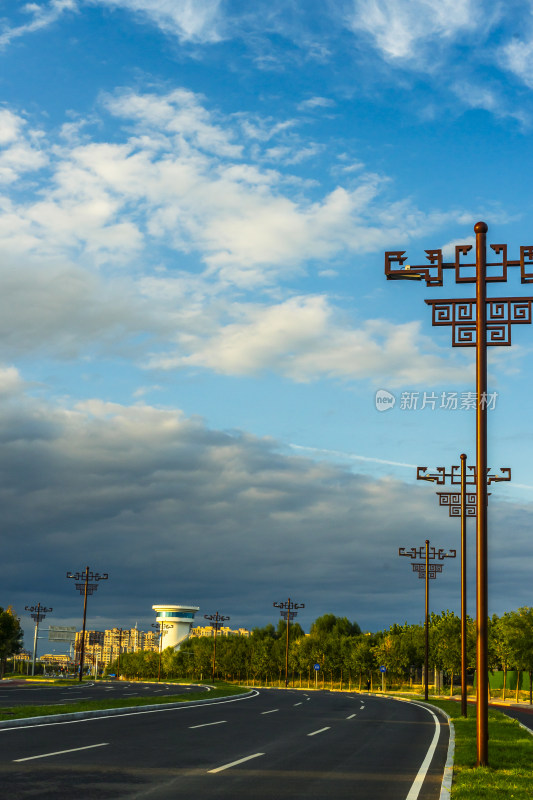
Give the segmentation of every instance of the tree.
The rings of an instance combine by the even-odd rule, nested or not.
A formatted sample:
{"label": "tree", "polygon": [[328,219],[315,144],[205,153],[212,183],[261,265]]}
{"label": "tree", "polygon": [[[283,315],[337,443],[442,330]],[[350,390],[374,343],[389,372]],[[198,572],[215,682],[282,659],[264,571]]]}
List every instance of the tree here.
{"label": "tree", "polygon": [[432,643],[431,652],[434,662],[438,668],[442,668],[450,673],[450,696],[453,696],[454,675],[461,671],[461,619],[452,612],[446,611],[439,615],[431,614],[431,621]]}
{"label": "tree", "polygon": [[10,605],[6,611],[0,606],[0,679],[4,677],[6,661],[11,656],[20,652],[22,648],[23,637],[24,633],[20,625],[20,621]]}
{"label": "tree", "polygon": [[[529,696],[530,704],[533,704],[533,607],[523,607],[515,611],[505,615],[505,623],[507,639],[513,654],[513,658],[518,670],[528,671],[529,677]],[[517,695],[519,686],[518,676],[517,679]]]}
{"label": "tree", "polygon": [[311,627],[310,635],[317,636],[333,635],[338,637],[343,636],[357,636],[361,634],[361,630],[359,626],[356,622],[350,623],[347,617],[337,617],[332,614],[326,614],[317,618]]}

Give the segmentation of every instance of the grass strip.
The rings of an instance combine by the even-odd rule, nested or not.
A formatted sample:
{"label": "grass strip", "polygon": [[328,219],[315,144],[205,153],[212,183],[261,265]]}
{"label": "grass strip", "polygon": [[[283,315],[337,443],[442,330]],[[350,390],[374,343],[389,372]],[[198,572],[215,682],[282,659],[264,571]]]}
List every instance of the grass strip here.
{"label": "grass strip", "polygon": [[476,707],[468,705],[468,718],[462,718],[459,704],[452,701],[443,701],[431,698],[431,704],[443,709],[452,718],[456,737],[453,781],[451,795],[452,800],[497,800],[501,798],[507,800],[531,800],[533,783],[533,736],[515,720],[498,711],[489,708],[488,720],[489,736],[489,767],[476,767],[477,754],[476,739]]}
{"label": "grass strip", "polygon": [[122,698],[82,701],[64,704],[47,705],[17,706],[0,708],[0,721],[61,714],[67,714],[86,711],[154,705],[173,703],[186,703],[191,701],[212,699],[239,694],[245,692],[246,688],[233,685],[219,686],[210,691],[197,692],[193,691],[177,695],[165,695],[165,697]]}

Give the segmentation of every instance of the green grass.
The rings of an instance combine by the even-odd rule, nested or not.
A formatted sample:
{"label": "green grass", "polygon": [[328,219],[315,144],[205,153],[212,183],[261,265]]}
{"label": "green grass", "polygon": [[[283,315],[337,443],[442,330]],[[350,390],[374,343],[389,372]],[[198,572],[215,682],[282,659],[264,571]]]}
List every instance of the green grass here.
{"label": "green grass", "polygon": [[452,800],[496,800],[500,798],[507,800],[531,800],[533,785],[533,736],[521,727],[518,722],[493,709],[489,709],[489,766],[476,768],[476,707],[468,705],[468,719],[461,717],[459,704],[452,701],[444,701],[431,698],[430,703],[446,711],[453,721],[456,737],[453,782],[451,796]]}
{"label": "green grass", "polygon": [[79,702],[60,705],[15,706],[7,708],[0,708],[0,721],[5,720],[20,719],[58,714],[68,714],[78,712],[105,709],[132,707],[180,702],[184,703],[204,699],[211,699],[238,694],[248,690],[244,687],[224,684],[220,684],[210,691],[196,692],[192,691],[185,694],[173,695],[166,695],[165,697],[121,698]]}

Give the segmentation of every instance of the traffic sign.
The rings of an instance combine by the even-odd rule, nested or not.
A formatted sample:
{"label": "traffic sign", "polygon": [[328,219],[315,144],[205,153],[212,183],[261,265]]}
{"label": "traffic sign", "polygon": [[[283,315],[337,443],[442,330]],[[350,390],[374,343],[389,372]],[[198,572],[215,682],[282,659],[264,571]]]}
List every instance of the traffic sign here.
{"label": "traffic sign", "polygon": [[314,667],[315,671],[319,671],[320,669],[320,664],[316,663],[315,662]]}
{"label": "traffic sign", "polygon": [[385,666],[383,665],[379,667],[380,672],[385,673],[387,671]]}

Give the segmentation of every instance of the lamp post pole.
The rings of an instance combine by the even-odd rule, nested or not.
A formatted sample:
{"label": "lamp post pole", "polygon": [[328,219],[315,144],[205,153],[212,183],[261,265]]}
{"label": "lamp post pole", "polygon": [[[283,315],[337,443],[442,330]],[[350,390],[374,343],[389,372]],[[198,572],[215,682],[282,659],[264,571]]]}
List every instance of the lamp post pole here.
{"label": "lamp post pole", "polygon": [[[467,717],[467,684],[466,680],[467,660],[467,577],[466,566],[467,562],[466,541],[466,522],[467,516],[476,516],[477,510],[477,495],[473,493],[467,493],[467,485],[475,486],[477,482],[477,470],[475,466],[466,466],[467,454],[460,454],[461,466],[454,465],[447,471],[445,467],[438,467],[435,473],[428,473],[426,467],[417,467],[417,479],[436,483],[443,485],[448,478],[451,484],[460,484],[460,493],[452,493],[437,492],[439,499],[439,505],[447,507],[449,511],[449,516],[460,516],[461,522],[461,672],[461,715]],[[486,471],[486,486],[494,482],[511,481],[511,468],[500,468],[500,474],[492,474],[487,466]],[[486,493],[487,502],[490,493]]]}
{"label": "lamp post pole", "polygon": [[41,606],[40,602],[35,606],[26,606],[25,610],[30,612],[30,615],[35,622],[33,655],[32,666],[32,677],[35,673],[36,658],[39,623],[45,618],[46,614],[52,612],[54,608],[49,608]]}
{"label": "lamp post pole", "polygon": [[[521,283],[533,283],[533,246],[521,246],[519,260],[507,259],[507,244],[492,244],[491,249],[501,260],[487,264],[486,236],[489,226],[480,220],[474,227],[476,238],[475,263],[464,264],[463,258],[472,249],[472,245],[455,245],[455,262],[444,263],[441,249],[425,250],[428,264],[413,266],[406,264],[405,251],[392,251],[385,253],[385,272],[387,279],[407,279],[425,280],[427,286],[443,286],[443,269],[453,269],[457,283],[476,283],[475,299],[425,300],[432,308],[432,323],[436,326],[450,326],[452,330],[452,346],[476,347],[476,452],[478,475],[485,475],[487,464],[487,346],[511,346],[511,327],[516,324],[531,324],[533,297],[503,297],[487,299],[487,282],[506,282],[508,267],[520,267]],[[487,481],[479,480],[476,486],[477,504],[476,545],[477,656],[477,716],[476,720],[477,742],[477,766],[488,766],[488,604],[487,571],[488,550],[487,543]]]}
{"label": "lamp post pole", "polygon": [[428,561],[438,559],[440,562],[446,558],[456,558],[456,551],[451,549],[448,553],[442,549],[436,550],[435,547],[430,548],[430,541],[426,538],[424,546],[418,548],[414,547],[409,550],[403,548],[399,548],[398,555],[412,558],[424,558],[424,562],[412,564],[413,572],[417,572],[420,579],[425,578],[425,647],[424,670],[424,698],[427,703],[428,699],[429,667],[429,579],[436,579],[437,574],[441,573],[443,568],[443,564],[430,564]]}
{"label": "lamp post pole", "polygon": [[461,713],[463,717],[467,718],[467,570],[466,565],[467,561],[466,534],[467,512],[466,483],[466,462],[467,458],[466,454],[460,454],[461,466],[461,540],[460,544],[461,560]]}
{"label": "lamp post pole", "polygon": [[152,627],[159,629],[159,646],[158,675],[158,682],[160,682],[161,670],[162,648],[162,641],[164,636],[167,632],[172,626],[164,623],[164,622],[159,621],[155,623],[152,623]]}
{"label": "lamp post pole", "polygon": [[218,628],[220,627],[221,623],[230,619],[230,617],[228,616],[219,615],[218,611],[213,615],[204,615],[204,618],[212,622],[212,626],[214,629],[214,647],[213,656],[212,673],[212,677],[213,681],[215,680],[216,660],[216,645]]}
{"label": "lamp post pole", "polygon": [[84,602],[83,619],[81,643],[80,647],[79,682],[82,682],[85,644],[86,617],[87,607],[87,599],[88,595],[92,595],[98,588],[97,581],[109,579],[107,572],[102,575],[92,572],[88,565],[84,571],[75,573],[67,572],[67,578],[78,581],[75,585],[77,590],[84,596]]}
{"label": "lamp post pole", "polygon": [[305,608],[305,604],[300,604],[292,602],[290,598],[285,602],[278,603],[274,602],[273,606],[280,609],[280,613],[282,617],[286,618],[286,644],[285,667],[285,686],[287,689],[289,683],[288,674],[289,636],[289,630],[290,622],[297,614],[297,609]]}

